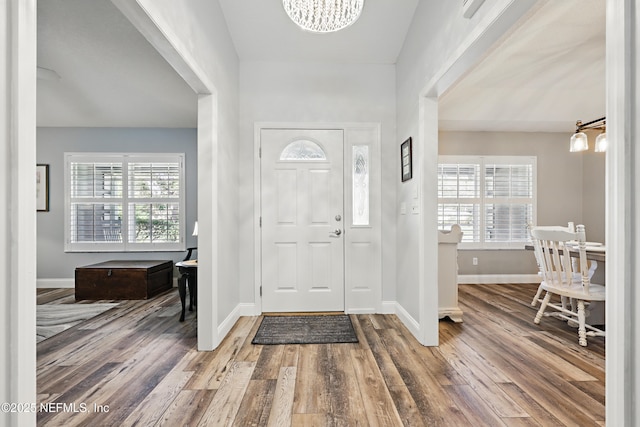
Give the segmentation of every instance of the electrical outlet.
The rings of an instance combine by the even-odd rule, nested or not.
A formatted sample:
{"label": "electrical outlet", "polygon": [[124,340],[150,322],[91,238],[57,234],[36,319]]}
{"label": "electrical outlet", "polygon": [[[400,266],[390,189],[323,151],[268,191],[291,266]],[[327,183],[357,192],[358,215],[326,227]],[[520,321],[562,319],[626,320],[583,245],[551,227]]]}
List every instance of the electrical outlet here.
{"label": "electrical outlet", "polygon": [[472,260],[472,264],[475,266],[479,265],[478,264],[478,259],[477,257],[473,257]]}

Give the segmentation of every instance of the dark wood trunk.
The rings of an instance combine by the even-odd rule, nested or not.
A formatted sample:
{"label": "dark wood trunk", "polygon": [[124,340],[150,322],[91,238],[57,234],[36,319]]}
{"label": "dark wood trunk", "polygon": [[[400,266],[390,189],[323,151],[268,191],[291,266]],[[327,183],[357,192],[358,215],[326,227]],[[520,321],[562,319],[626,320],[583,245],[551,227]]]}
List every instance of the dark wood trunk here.
{"label": "dark wood trunk", "polygon": [[75,273],[75,300],[127,300],[148,299],[172,287],[173,267],[173,262],[169,260],[135,261],[125,261],[113,260],[76,268]]}

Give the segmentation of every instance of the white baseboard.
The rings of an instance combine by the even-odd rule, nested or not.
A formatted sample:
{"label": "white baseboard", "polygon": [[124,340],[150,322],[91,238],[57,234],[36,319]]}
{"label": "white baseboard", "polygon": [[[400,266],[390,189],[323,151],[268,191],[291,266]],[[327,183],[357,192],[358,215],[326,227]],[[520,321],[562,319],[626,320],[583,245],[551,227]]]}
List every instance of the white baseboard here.
{"label": "white baseboard", "polygon": [[70,288],[75,289],[75,278],[64,278],[62,279],[37,279],[36,284],[36,288]]}
{"label": "white baseboard", "polygon": [[[62,279],[37,279],[36,284],[36,288],[48,289],[53,288],[75,288],[75,278],[64,278]],[[178,279],[174,277],[172,286],[177,289],[177,281]]]}
{"label": "white baseboard", "polygon": [[447,317],[452,321],[456,323],[460,323],[463,322],[463,311],[458,307],[439,307],[439,318],[440,320]]}
{"label": "white baseboard", "polygon": [[396,305],[397,305],[396,301],[383,301],[382,304],[381,309],[381,313],[379,314],[396,314]]}
{"label": "white baseboard", "polygon": [[218,332],[219,342],[220,344],[241,316],[240,313],[241,309],[239,304],[223,321],[218,327]]}
{"label": "white baseboard", "polygon": [[517,284],[540,283],[540,277],[536,274],[508,274],[500,275],[489,274],[485,275],[458,275],[458,284]]}
{"label": "white baseboard", "polygon": [[416,338],[420,336],[420,327],[419,322],[414,319],[400,304],[396,302],[395,304],[394,310],[399,319],[404,325],[412,334]]}
{"label": "white baseboard", "polygon": [[[254,303],[240,303],[237,308],[239,312],[240,316],[246,316],[250,317],[255,316],[259,316],[263,313],[258,309],[258,306]],[[378,313],[378,311],[372,308],[373,309],[366,309],[346,310],[346,314],[369,314]],[[380,312],[380,314],[395,314],[395,302],[382,303],[390,305],[382,308],[387,311]]]}
{"label": "white baseboard", "polygon": [[239,315],[241,316],[252,317],[261,315],[261,313],[258,309],[257,305],[254,303],[241,303],[238,305]]}
{"label": "white baseboard", "polygon": [[357,309],[349,309],[345,310],[345,314],[351,314],[355,315],[364,314],[375,314],[379,311],[374,308],[359,308]]}

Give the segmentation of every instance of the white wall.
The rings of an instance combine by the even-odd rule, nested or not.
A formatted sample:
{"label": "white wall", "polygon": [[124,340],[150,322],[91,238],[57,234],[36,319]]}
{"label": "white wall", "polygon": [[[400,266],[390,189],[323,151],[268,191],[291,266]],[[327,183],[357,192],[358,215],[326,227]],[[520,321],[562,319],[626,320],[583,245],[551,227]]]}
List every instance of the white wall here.
{"label": "white wall", "polygon": [[607,187],[606,182],[606,154],[602,153],[596,153],[591,150],[587,152],[572,154],[579,154],[582,158],[583,171],[582,176],[582,221],[586,228],[588,241],[606,242],[606,191]]}
{"label": "white wall", "polygon": [[[437,164],[432,156],[437,150],[437,136],[432,135],[437,125],[437,98],[458,78],[465,72],[534,4],[535,0],[523,0],[516,2],[505,0],[486,0],[470,20],[462,16],[462,2],[448,2],[426,1],[419,3],[397,64],[397,116],[398,130],[397,139],[402,140],[410,136],[414,137],[414,158],[419,167],[414,170],[413,182],[398,184],[398,204],[416,204],[424,210],[417,215],[399,215],[397,223],[398,237],[398,264],[404,260],[409,260],[405,269],[398,268],[397,302],[401,309],[411,321],[420,325],[420,342],[437,343],[437,313],[431,313],[431,300],[437,292],[437,234],[434,230],[436,223],[436,212],[435,208],[436,192],[435,179]],[[416,185],[419,201],[415,201]],[[420,226],[420,233],[411,232]]]}
{"label": "white wall", "polygon": [[[441,131],[439,135],[439,155],[510,155],[537,156],[537,225],[561,225],[571,221],[577,224],[585,224],[589,241],[604,242],[605,212],[604,200],[605,196],[605,154],[591,152],[571,153],[568,149],[568,133],[518,132],[463,132]],[[530,251],[516,250],[481,251],[477,250],[460,250],[458,259],[460,275],[536,274],[537,270],[533,255]],[[471,261],[473,257],[478,257],[479,265],[473,266]]]}
{"label": "white wall", "polygon": [[186,227],[186,247],[197,246],[197,239],[191,235],[192,228],[197,216],[197,186],[196,129],[134,128],[37,128],[37,163],[49,164],[49,212],[37,212],[38,229],[37,244],[38,249],[37,268],[38,286],[46,286],[50,279],[68,279],[64,281],[52,281],[56,287],[61,283],[73,285],[75,267],[113,259],[166,259],[176,261],[184,259],[185,252],[97,253],[64,253],[64,152],[126,152],[149,153],[156,152],[185,153]]}
{"label": "white wall", "polygon": [[[300,63],[242,62],[240,69],[240,156],[243,160],[240,178],[240,223],[241,265],[240,278],[241,298],[244,303],[254,303],[254,237],[255,225],[253,200],[254,188],[254,172],[251,159],[255,158],[254,147],[254,123],[259,122],[334,123],[373,122],[381,124],[382,186],[382,200],[394,200],[399,146],[395,138],[395,67],[391,65],[359,65]],[[395,213],[392,203],[382,203],[382,248],[383,300],[395,300]]]}
{"label": "white wall", "polygon": [[[7,0],[0,4],[0,111],[0,240],[0,389],[0,401],[11,403],[36,403],[35,282],[35,268],[34,257],[36,247],[35,176],[36,42],[36,19],[35,0]],[[21,412],[1,411],[0,416],[0,425],[12,425],[29,426],[36,424],[35,412]]]}
{"label": "white wall", "polygon": [[[241,172],[238,156],[239,61],[218,1],[194,0],[187,2],[168,0],[111,0],[199,95],[198,110],[198,157],[199,185],[198,197],[199,245],[199,259],[206,261],[199,264],[199,306],[206,309],[200,311],[198,319],[200,349],[211,349],[217,346],[225,332],[231,327],[240,299],[238,286],[239,253],[238,238],[238,176]],[[215,330],[208,331],[212,324]]]}
{"label": "white wall", "polygon": [[[491,8],[496,6],[497,1],[486,0],[472,19],[465,19],[462,15],[461,2],[449,2],[427,1],[419,3],[397,64],[397,121],[398,125],[397,140],[403,140],[411,136],[414,141],[414,159],[420,159],[422,149],[422,137],[419,133],[420,127],[420,99],[427,83],[437,77],[445,67],[462,54],[459,50],[465,40],[476,28]],[[397,225],[398,235],[398,278],[397,301],[412,318],[419,322],[421,301],[415,296],[420,294],[419,261],[420,263],[420,237],[415,231],[424,220],[422,211],[419,215],[398,215]],[[420,188],[419,184],[423,178],[422,164],[414,169],[414,176],[412,180],[398,185],[398,210],[401,202],[409,206],[417,202],[414,200],[417,189],[419,197],[431,198],[435,197],[435,184],[430,188]],[[400,262],[406,263],[405,267],[400,269]],[[436,246],[438,241],[426,243]]]}
{"label": "white wall", "polygon": [[[0,70],[0,104],[0,130],[2,137],[0,179],[0,199],[5,207],[0,214],[0,265],[5,285],[0,292],[2,304],[0,330],[2,381],[0,399],[10,402],[35,402],[35,337],[24,339],[35,330],[34,311],[35,290],[20,291],[20,287],[35,286],[35,268],[29,269],[29,260],[35,251],[35,185],[32,181],[35,155],[35,1],[9,0],[0,5],[0,54],[5,59]],[[609,131],[615,146],[608,157],[607,180],[614,190],[607,197],[607,212],[611,214],[607,226],[608,244],[614,255],[618,255],[611,277],[619,280],[620,286],[608,292],[608,304],[617,310],[608,310],[607,323],[613,325],[607,339],[607,422],[616,425],[638,425],[638,416],[634,399],[640,386],[638,363],[639,324],[635,309],[639,303],[636,283],[639,279],[637,269],[629,270],[632,261],[637,261],[638,223],[638,198],[631,198],[633,188],[640,186],[635,171],[639,162],[637,147],[637,130],[627,118],[637,116],[639,97],[635,82],[638,68],[637,51],[638,18],[630,0],[607,0],[608,18],[608,103]],[[412,68],[412,64],[430,63],[431,59],[422,55],[414,56],[415,48],[408,45],[398,65],[399,128],[397,141],[418,129],[417,100],[420,79],[431,77],[443,55],[435,55],[430,66]],[[441,7],[430,21],[421,1],[409,40],[413,44],[427,42],[434,53],[451,51],[454,44],[447,43],[449,37],[455,40],[456,34],[455,2],[434,2],[434,7]],[[192,15],[208,21],[210,32],[226,31],[216,2],[194,0],[188,4],[193,10]],[[230,75],[234,75],[234,60],[206,44],[196,57],[203,57],[205,62],[229,68]],[[2,423],[8,425],[35,425],[35,414],[28,414],[19,423],[9,414],[3,414]],[[233,135],[234,122],[221,113],[224,130],[215,133]],[[217,105],[221,109],[228,108],[232,115],[237,102],[232,94]],[[173,10],[167,2],[179,7],[184,3],[164,1],[169,16]],[[216,9],[212,17],[200,13],[209,10],[207,4]],[[232,162],[223,173],[239,165]],[[19,274],[15,271],[25,266],[27,270]],[[435,24],[435,31],[430,31],[429,23]],[[24,30],[19,37],[16,28]],[[230,159],[235,158],[231,147]]]}

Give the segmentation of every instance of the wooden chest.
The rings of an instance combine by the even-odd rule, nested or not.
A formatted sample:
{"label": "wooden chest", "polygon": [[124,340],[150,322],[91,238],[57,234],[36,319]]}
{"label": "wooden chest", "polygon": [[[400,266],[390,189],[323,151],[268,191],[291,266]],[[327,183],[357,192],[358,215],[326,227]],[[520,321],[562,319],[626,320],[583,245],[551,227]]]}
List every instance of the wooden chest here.
{"label": "wooden chest", "polygon": [[169,260],[136,261],[132,260],[113,260],[76,268],[75,273],[75,300],[125,300],[148,299],[172,287],[173,269],[173,262]]}

